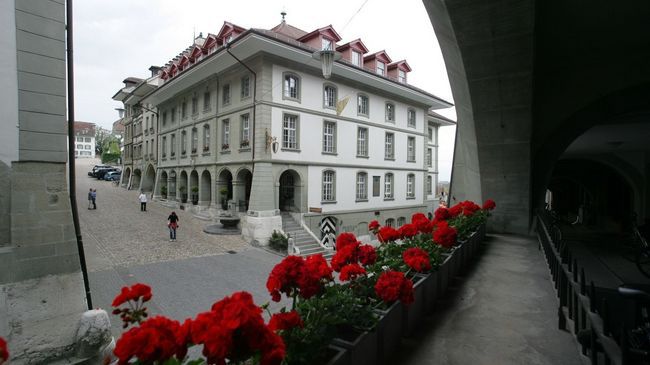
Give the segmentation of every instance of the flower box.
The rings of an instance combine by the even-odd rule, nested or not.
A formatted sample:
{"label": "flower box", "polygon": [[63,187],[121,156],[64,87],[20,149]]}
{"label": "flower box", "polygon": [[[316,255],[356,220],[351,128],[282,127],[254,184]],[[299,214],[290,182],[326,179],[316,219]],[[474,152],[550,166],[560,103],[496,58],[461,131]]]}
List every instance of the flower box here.
{"label": "flower box", "polygon": [[351,365],[349,353],[347,349],[334,345],[329,345],[328,349],[328,353],[332,353],[331,354],[328,361],[323,364],[325,365]]}
{"label": "flower box", "polygon": [[377,364],[389,364],[391,355],[394,354],[399,347],[401,342],[403,320],[402,305],[400,301],[395,301],[388,309],[384,310],[375,309],[380,316],[380,318],[376,328],[377,334]]}
{"label": "flower box", "polygon": [[377,364],[377,349],[378,343],[377,334],[377,330],[359,332],[357,331],[346,333],[346,335],[335,338],[332,343],[333,345],[344,348],[348,351],[349,355],[350,364],[357,365],[373,365]]}
{"label": "flower box", "polygon": [[435,304],[438,297],[438,271],[434,271],[427,274],[423,274],[424,278],[423,288],[424,290],[424,301],[423,305],[424,309],[424,314],[432,313],[435,308]]}
{"label": "flower box", "polygon": [[414,302],[407,306],[403,305],[403,314],[402,335],[405,337],[410,337],[421,321],[424,315],[425,287],[424,285],[426,277],[417,273],[412,279],[414,292]]}
{"label": "flower box", "polygon": [[437,279],[438,277],[437,286],[437,297],[439,298],[443,297],[449,285],[451,279],[450,272],[451,265],[452,255],[443,255],[445,258],[443,262],[440,266],[437,273]]}

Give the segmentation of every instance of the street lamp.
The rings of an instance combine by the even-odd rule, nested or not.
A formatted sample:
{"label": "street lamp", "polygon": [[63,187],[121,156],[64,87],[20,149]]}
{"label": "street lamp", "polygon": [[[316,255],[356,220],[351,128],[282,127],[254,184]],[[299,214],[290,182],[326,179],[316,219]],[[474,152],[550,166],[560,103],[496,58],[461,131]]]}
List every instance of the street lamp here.
{"label": "street lamp", "polygon": [[329,79],[331,76],[332,68],[334,61],[341,59],[341,53],[331,50],[320,50],[322,51],[317,51],[312,54],[313,58],[321,61],[322,69],[322,74],[325,79]]}

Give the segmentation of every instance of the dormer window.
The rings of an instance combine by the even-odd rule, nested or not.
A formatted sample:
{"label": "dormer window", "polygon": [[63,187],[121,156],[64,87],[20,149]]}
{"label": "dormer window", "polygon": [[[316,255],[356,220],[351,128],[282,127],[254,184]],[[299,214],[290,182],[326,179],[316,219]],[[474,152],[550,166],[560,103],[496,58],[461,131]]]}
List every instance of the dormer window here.
{"label": "dormer window", "polygon": [[401,83],[406,83],[406,72],[403,70],[399,70],[398,75],[398,81]]}
{"label": "dormer window", "polygon": [[376,73],[379,75],[384,76],[385,74],[385,63],[381,62],[382,61],[377,61],[376,64]]}
{"label": "dormer window", "polygon": [[362,60],[361,53],[356,51],[352,51],[352,56],[351,60],[353,64],[354,65],[360,67],[362,66]]}
{"label": "dormer window", "polygon": [[329,39],[323,37],[322,40],[322,50],[333,50],[332,41]]}
{"label": "dormer window", "polygon": [[225,37],[225,43],[230,43],[234,38],[233,34],[232,33],[230,34],[229,35]]}

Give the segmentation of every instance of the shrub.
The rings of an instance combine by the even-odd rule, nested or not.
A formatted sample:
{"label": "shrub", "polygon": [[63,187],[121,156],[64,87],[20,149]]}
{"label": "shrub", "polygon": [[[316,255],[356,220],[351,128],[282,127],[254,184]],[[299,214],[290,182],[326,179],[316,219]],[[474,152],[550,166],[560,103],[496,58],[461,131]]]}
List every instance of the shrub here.
{"label": "shrub", "polygon": [[288,247],[288,238],[282,234],[274,230],[271,237],[269,239],[269,246],[273,249],[279,251],[287,251]]}

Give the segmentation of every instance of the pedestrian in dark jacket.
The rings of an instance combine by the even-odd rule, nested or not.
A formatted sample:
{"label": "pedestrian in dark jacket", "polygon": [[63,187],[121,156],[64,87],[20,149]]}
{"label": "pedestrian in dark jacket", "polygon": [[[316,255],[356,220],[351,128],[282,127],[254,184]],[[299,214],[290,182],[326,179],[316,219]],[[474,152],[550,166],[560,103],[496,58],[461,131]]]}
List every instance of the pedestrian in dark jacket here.
{"label": "pedestrian in dark jacket", "polygon": [[96,189],[92,189],[92,193],[91,194],[92,198],[92,202],[93,208],[91,209],[97,209],[96,202],[96,198],[97,194]]}
{"label": "pedestrian in dark jacket", "polygon": [[168,226],[170,234],[170,242],[176,241],[176,231],[179,226],[178,224],[179,218],[173,210],[170,215],[168,217]]}

